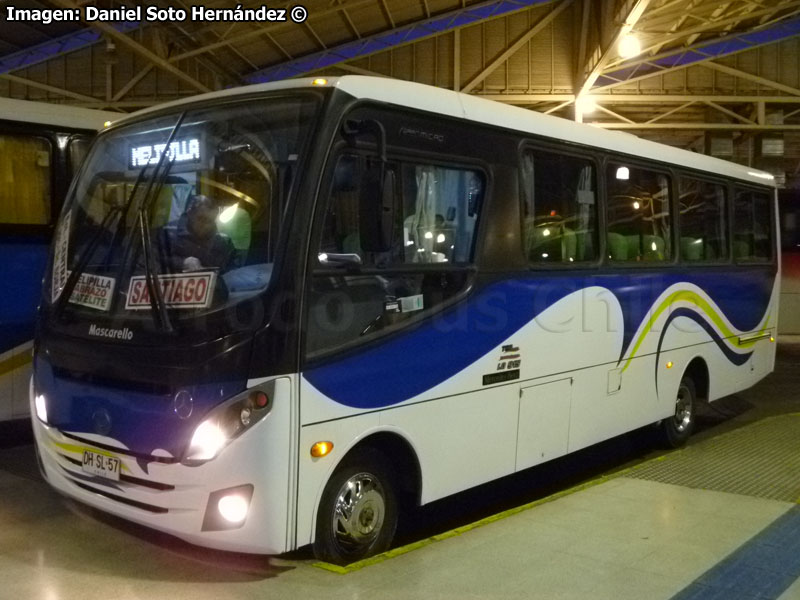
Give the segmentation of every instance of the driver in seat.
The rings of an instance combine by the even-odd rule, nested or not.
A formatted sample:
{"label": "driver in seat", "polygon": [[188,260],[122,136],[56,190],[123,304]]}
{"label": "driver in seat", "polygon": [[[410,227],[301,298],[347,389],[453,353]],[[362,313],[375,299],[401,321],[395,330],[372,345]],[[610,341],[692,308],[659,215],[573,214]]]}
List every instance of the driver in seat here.
{"label": "driver in seat", "polygon": [[212,200],[202,194],[189,197],[184,214],[179,218],[176,229],[166,230],[167,238],[167,247],[171,266],[174,272],[187,272],[208,269],[217,269],[224,273],[232,264],[236,251],[230,238],[218,231],[216,223],[219,212]]}

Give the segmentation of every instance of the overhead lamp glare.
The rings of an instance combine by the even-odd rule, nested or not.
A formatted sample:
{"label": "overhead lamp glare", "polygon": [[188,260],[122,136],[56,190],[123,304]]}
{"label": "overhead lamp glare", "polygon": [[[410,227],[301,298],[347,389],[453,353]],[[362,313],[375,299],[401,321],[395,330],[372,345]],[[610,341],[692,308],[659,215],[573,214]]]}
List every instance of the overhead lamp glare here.
{"label": "overhead lamp glare", "polygon": [[618,51],[621,58],[632,58],[639,55],[641,52],[641,43],[635,35],[631,34],[627,34],[621,38],[618,47]]}
{"label": "overhead lamp glare", "polygon": [[591,97],[587,96],[582,96],[575,99],[576,107],[581,114],[589,114],[595,112],[597,109],[597,104]]}

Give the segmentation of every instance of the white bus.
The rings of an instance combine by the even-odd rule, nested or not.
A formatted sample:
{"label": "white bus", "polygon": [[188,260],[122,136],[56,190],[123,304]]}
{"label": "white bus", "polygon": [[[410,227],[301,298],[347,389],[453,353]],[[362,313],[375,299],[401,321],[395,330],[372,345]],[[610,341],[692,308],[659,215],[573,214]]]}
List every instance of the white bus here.
{"label": "white bus", "polygon": [[52,487],[89,505],[204,546],[273,555],[311,544],[320,559],[346,563],[388,549],[403,505],[424,504],[656,422],[667,443],[681,445],[692,431],[695,406],[749,387],[773,370],[779,275],[774,188],[770,175],[711,158],[449,91],[393,80],[347,76],[337,79],[296,80],[218,92],[155,108],[118,123],[100,135],[65,205],[58,227],[40,313],[31,400],[42,470]]}
{"label": "white bus", "polygon": [[28,392],[31,373],[32,342],[37,305],[41,296],[41,284],[54,225],[70,181],[85,154],[91,139],[107,119],[118,118],[120,114],[4,98],[0,98],[0,279],[3,283],[0,287],[0,421],[28,418]]}

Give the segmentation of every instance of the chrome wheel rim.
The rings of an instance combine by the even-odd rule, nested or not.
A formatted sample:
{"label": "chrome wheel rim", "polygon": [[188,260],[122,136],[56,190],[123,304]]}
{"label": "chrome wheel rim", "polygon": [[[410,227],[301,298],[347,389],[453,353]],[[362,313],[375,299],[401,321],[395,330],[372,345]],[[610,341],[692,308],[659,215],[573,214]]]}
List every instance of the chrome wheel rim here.
{"label": "chrome wheel rim", "polygon": [[359,551],[371,545],[381,532],[386,512],[386,508],[383,489],[379,481],[372,475],[368,473],[358,473],[349,478],[342,486],[337,494],[333,511],[333,518],[334,536],[341,547],[350,553]]}
{"label": "chrome wheel rim", "polygon": [[685,432],[690,426],[692,419],[692,396],[688,387],[682,384],[679,388],[676,399],[676,408],[674,418],[675,429],[680,433]]}

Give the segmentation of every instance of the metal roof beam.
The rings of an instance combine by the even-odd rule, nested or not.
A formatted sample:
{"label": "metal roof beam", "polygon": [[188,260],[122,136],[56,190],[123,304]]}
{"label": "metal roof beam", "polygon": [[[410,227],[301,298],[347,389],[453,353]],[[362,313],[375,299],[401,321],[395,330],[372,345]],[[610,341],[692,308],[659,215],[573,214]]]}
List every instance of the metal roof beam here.
{"label": "metal roof beam", "polygon": [[740,121],[747,124],[756,124],[755,122],[747,118],[742,116],[737,113],[718,104],[712,101],[704,101],[704,104],[714,109]]}
{"label": "metal roof beam", "polygon": [[[714,102],[720,104],[727,104],[764,102],[768,104],[800,104],[800,97],[796,96],[760,95],[727,95],[647,94],[592,94],[591,98],[596,103],[609,105],[631,103],[644,103],[648,104],[657,103],[663,104],[693,102]],[[481,98],[513,104],[529,104],[539,102],[572,102],[576,97],[572,94],[502,94],[490,93],[475,95]]]}
{"label": "metal roof beam", "polygon": [[[648,62],[676,52],[691,46],[696,39],[698,34],[710,32],[719,33],[721,30],[725,32],[723,36],[718,36],[713,40],[709,40],[702,43],[709,43],[726,39],[731,27],[746,19],[751,19],[759,17],[770,17],[781,11],[800,8],[800,1],[794,0],[789,2],[785,2],[780,6],[753,12],[746,15],[727,16],[706,24],[689,28],[667,35],[657,33],[657,41],[651,45],[642,49],[642,53],[639,57],[627,60],[623,59],[611,60],[608,64],[603,74],[608,71],[615,70],[621,66],[627,68],[642,63]],[[670,50],[664,54],[653,54],[657,49],[684,38],[691,38],[690,42],[681,48]],[[797,11],[793,10],[774,20],[773,24],[796,15]],[[648,33],[646,26],[641,33]]]}
{"label": "metal roof beam", "polygon": [[572,4],[573,0],[563,0],[560,4],[553,9],[533,25],[533,27],[523,34],[512,44],[460,90],[461,92],[468,93],[473,89],[518,51],[534,37],[546,27],[568,7]]}
{"label": "metal roof beam", "polygon": [[[62,36],[0,57],[0,74],[7,73],[27,68],[51,59],[60,55],[87,48],[101,41],[102,37],[101,33],[90,28],[86,28],[79,31]],[[139,22],[124,22],[122,23],[115,23],[112,27],[120,33],[127,33],[139,28]]]}
{"label": "metal roof beam", "polygon": [[286,79],[322,69],[346,61],[362,57],[411,43],[483,21],[504,16],[539,5],[546,4],[554,0],[492,0],[446,13],[435,17],[396,28],[308,55],[251,73],[246,79],[251,83],[262,83]]}
{"label": "metal roof beam", "polygon": [[769,125],[734,123],[711,123],[699,122],[695,123],[691,122],[669,123],[635,123],[613,122],[604,123],[600,122],[591,122],[590,125],[605,129],[640,130],[710,130],[733,131],[800,131],[800,125]]}
{"label": "metal roof beam", "polygon": [[[170,58],[170,62],[174,62],[209,52],[219,48],[229,46],[257,38],[281,28],[296,27],[296,23],[290,21],[270,24],[208,44],[200,48],[185,52]],[[329,15],[338,13],[345,9],[350,10],[369,5],[374,5],[374,0],[353,0],[349,2],[310,12],[307,22],[311,19],[317,20]],[[280,5],[272,6],[270,8],[290,8],[294,4],[284,3]]]}
{"label": "metal roof beam", "polygon": [[608,62],[616,55],[616,49],[621,39],[630,32],[642,16],[651,0],[632,0],[625,5],[626,11],[620,15],[619,21],[621,25],[616,29],[605,47],[599,49],[599,56],[596,51],[589,64],[585,66],[583,80],[576,89],[579,96],[589,91],[595,83]]}
{"label": "metal roof beam", "polygon": [[7,74],[0,74],[0,78],[29,87],[39,89],[73,99],[93,102],[98,100],[92,97],[67,90],[50,85],[6,73]]}
{"label": "metal roof beam", "polygon": [[[168,72],[172,75],[202,92],[212,91],[209,88],[142,45],[130,37],[118,31],[112,26],[106,23],[100,22],[93,22],[89,24],[91,28],[127,47],[131,50],[154,64],[161,69]],[[79,7],[71,0],[49,0],[54,4],[63,8],[74,9]]]}
{"label": "metal roof beam", "polygon": [[675,113],[685,109],[691,106],[696,103],[693,101],[688,101],[672,109],[658,115],[646,121],[646,124],[651,124]]}
{"label": "metal roof beam", "polygon": [[705,62],[702,66],[710,68],[729,75],[750,81],[791,95],[800,96],[800,89],[785,85],[778,82],[742,71],[728,66],[713,62]]}
{"label": "metal roof beam", "polygon": [[593,91],[612,88],[624,84],[682,69],[686,67],[748,50],[758,46],[780,42],[800,34],[800,16],[751,31],[699,43],[649,58],[632,61],[623,64],[615,70],[601,74]]}

